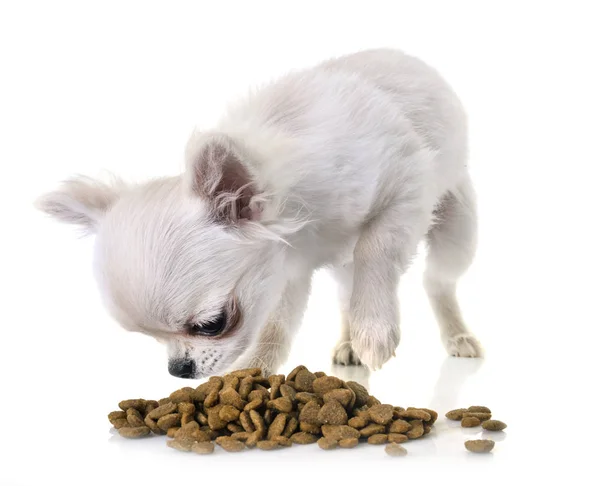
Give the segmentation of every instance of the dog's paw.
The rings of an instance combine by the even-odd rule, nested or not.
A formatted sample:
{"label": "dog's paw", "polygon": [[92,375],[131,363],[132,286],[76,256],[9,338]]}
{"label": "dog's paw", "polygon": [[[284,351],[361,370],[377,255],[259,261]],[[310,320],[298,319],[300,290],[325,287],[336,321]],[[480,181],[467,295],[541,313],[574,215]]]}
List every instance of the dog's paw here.
{"label": "dog's paw", "polygon": [[395,351],[399,343],[400,337],[399,330],[392,328],[386,331],[380,328],[366,326],[354,334],[351,344],[354,351],[362,363],[372,370],[380,369],[391,357],[395,356]]}
{"label": "dog's paw", "polygon": [[332,355],[332,361],[334,364],[345,365],[345,366],[354,365],[360,366],[362,364],[356,353],[354,351],[350,342],[351,341],[344,341],[338,343],[334,349]]}
{"label": "dog's paw", "polygon": [[450,356],[476,358],[483,357],[484,353],[482,346],[474,335],[470,334],[459,334],[457,335],[445,338],[444,345],[447,351]]}

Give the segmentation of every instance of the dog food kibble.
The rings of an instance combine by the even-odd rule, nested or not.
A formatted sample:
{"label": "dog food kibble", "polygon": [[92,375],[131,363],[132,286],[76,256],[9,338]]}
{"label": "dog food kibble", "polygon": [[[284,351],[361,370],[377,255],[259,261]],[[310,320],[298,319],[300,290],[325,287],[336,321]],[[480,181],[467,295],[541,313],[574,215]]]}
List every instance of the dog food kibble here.
{"label": "dog food kibble", "polygon": [[469,412],[483,413],[487,413],[491,414],[492,413],[490,409],[488,407],[482,406],[471,406],[466,410]]}
{"label": "dog food kibble", "polygon": [[391,443],[385,446],[385,453],[391,456],[406,456],[407,454],[407,450],[403,447],[402,446],[395,443]]}
{"label": "dog food kibble", "polygon": [[338,447],[338,441],[331,438],[321,437],[317,442],[318,446],[322,449],[325,450],[330,450],[334,449]]}
{"label": "dog food kibble", "polygon": [[343,439],[339,441],[338,445],[342,448],[353,448],[357,446],[359,442],[360,441],[356,438],[346,438],[348,439]]}
{"label": "dog food kibble", "polygon": [[450,420],[457,421],[461,421],[463,417],[463,414],[468,410],[463,408],[461,409],[457,409],[447,412],[445,416]]}
{"label": "dog food kibble", "polygon": [[[339,379],[321,372],[313,373],[304,366],[298,366],[287,375],[262,376],[260,369],[256,368],[235,371],[221,377],[214,377],[194,388],[184,387],[159,400],[129,399],[119,403],[119,410],[109,413],[108,420],[123,438],[136,438],[151,435],[168,435],[167,445],[176,450],[201,454],[212,454],[216,445],[229,452],[238,452],[255,447],[261,450],[274,450],[298,444],[317,444],[323,450],[354,447],[362,441],[372,444],[387,444],[386,449],[427,434],[437,419],[437,412],[427,409],[410,407],[406,409],[382,403],[358,383]],[[474,420],[490,412],[482,407],[460,410],[460,421],[466,413]],[[501,430],[500,426],[498,421],[489,421],[489,430]]]}
{"label": "dog food kibble", "polygon": [[461,422],[461,426],[465,428],[469,428],[479,426],[481,423],[480,419],[479,419],[475,417],[464,417]]}
{"label": "dog food kibble", "polygon": [[500,431],[504,430],[507,426],[504,422],[497,420],[491,420],[491,419],[485,421],[481,424],[483,428],[489,431]]}
{"label": "dog food kibble", "polygon": [[488,453],[494,448],[495,442],[491,440],[469,440],[465,442],[465,448],[471,452],[478,453]]}

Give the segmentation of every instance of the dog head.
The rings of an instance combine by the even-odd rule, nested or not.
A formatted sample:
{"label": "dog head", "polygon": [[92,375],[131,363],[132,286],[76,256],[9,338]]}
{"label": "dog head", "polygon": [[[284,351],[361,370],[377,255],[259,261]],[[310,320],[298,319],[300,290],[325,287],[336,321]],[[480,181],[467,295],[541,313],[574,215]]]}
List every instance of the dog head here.
{"label": "dog head", "polygon": [[217,134],[193,137],[186,152],[187,166],[184,176],[157,180],[131,187],[119,182],[106,183],[85,178],[72,179],[57,190],[39,198],[38,207],[59,220],[81,226],[86,232],[96,234],[94,268],[101,295],[109,311],[125,329],[149,334],[167,345],[169,353],[169,372],[179,377],[196,378],[222,372],[251,347],[278,300],[285,283],[282,269],[283,247],[281,237],[269,222],[275,221],[277,212],[246,161],[250,155],[229,137]]}

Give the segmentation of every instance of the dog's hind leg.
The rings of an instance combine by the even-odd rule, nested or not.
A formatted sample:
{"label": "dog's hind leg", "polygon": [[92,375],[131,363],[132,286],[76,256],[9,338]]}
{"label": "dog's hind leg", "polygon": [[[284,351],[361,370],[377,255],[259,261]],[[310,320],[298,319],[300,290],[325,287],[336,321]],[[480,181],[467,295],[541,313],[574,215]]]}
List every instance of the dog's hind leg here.
{"label": "dog's hind leg", "polygon": [[361,365],[360,360],[352,348],[351,343],[349,320],[350,302],[352,294],[354,274],[354,266],[353,262],[347,262],[349,263],[336,265],[332,270],[332,274],[337,283],[341,320],[341,331],[339,340],[332,353],[332,360],[334,364],[347,365]]}
{"label": "dog's hind leg", "polygon": [[424,279],[424,284],[432,307],[439,325],[442,342],[450,355],[461,357],[479,357],[483,355],[483,350],[480,344],[464,323],[456,296],[456,284],[458,279],[469,267],[474,257],[477,241],[477,216],[475,194],[470,180],[467,176],[456,190],[449,192],[442,197],[435,211],[435,220],[427,234],[426,239],[428,246],[427,264]]}

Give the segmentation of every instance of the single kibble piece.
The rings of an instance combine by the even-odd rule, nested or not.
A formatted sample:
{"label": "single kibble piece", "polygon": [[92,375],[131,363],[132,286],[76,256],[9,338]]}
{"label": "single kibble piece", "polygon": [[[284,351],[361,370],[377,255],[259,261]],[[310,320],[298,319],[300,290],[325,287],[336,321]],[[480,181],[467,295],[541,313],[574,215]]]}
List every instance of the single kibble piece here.
{"label": "single kibble piece", "polygon": [[407,450],[403,447],[395,443],[386,444],[385,451],[387,455],[399,457],[408,455],[407,454]]}
{"label": "single kibble piece", "polygon": [[191,449],[192,445],[193,444],[187,441],[180,441],[176,439],[171,440],[167,441],[167,446],[174,449],[184,452],[189,452]]}
{"label": "single kibble piece", "polygon": [[391,423],[389,427],[389,432],[392,433],[398,433],[403,434],[407,432],[412,428],[411,424],[406,421],[402,419],[398,419]]}
{"label": "single kibble piece", "polygon": [[464,417],[461,422],[461,426],[465,428],[478,427],[481,423],[481,422],[478,418],[474,417]]}
{"label": "single kibble piece", "polygon": [[122,437],[129,438],[140,438],[146,436],[150,434],[150,428],[146,426],[142,426],[140,427],[122,427],[118,429],[119,433]]}
{"label": "single kibble piece", "polygon": [[356,399],[354,406],[359,408],[366,404],[369,398],[369,394],[366,388],[362,385],[356,382],[352,381],[346,382],[346,386],[354,392]]}
{"label": "single kibble piece", "polygon": [[267,405],[270,408],[276,410],[280,412],[288,413],[292,411],[293,407],[292,400],[288,397],[280,397],[275,399],[268,402]]}
{"label": "single kibble piece", "polygon": [[240,414],[239,420],[241,425],[244,429],[246,431],[250,433],[254,432],[256,430],[250,417],[248,412],[246,411],[245,411]]}
{"label": "single kibble piece", "polygon": [[276,436],[271,439],[283,447],[291,447],[293,443],[291,439],[284,436]]}
{"label": "single kibble piece", "polygon": [[311,424],[317,425],[321,425],[319,418],[320,407],[318,403],[314,401],[310,401],[303,407],[301,413],[300,411],[299,418],[300,422],[305,422]]}
{"label": "single kibble piece", "polygon": [[363,437],[369,437],[376,434],[381,434],[385,432],[385,427],[384,425],[374,424],[370,424],[360,430],[360,435]]}
{"label": "single kibble piece", "polygon": [[231,405],[224,405],[219,412],[219,418],[224,421],[229,423],[234,421],[238,419],[240,415],[240,411]]}
{"label": "single kibble piece", "polygon": [[299,371],[308,369],[303,365],[299,365],[291,371],[288,375],[286,379],[286,381],[293,381],[298,373]]}
{"label": "single kibble piece", "polygon": [[210,454],[214,452],[214,444],[211,442],[198,442],[191,445],[191,451],[198,454]]}
{"label": "single kibble piece", "polygon": [[431,420],[431,415],[424,410],[412,408],[409,408],[404,411],[399,413],[401,418],[410,419],[417,419],[426,422]]}
{"label": "single kibble piece", "polygon": [[178,430],[180,430],[180,427],[172,427],[167,430],[167,437],[171,438],[175,438],[175,436]]}
{"label": "single kibble piece", "polygon": [[492,440],[469,440],[465,442],[465,448],[471,452],[478,453],[488,453],[494,448],[495,442]]}
{"label": "single kibble piece", "polygon": [[490,420],[492,415],[490,413],[478,412],[468,412],[468,411],[463,414],[463,418],[468,417],[473,417],[477,418],[481,421],[483,421]]}
{"label": "single kibble piece", "polygon": [[317,442],[318,438],[317,436],[306,432],[298,432],[294,434],[289,438],[295,443],[298,444],[311,444],[315,442]]}
{"label": "single kibble piece", "polygon": [[157,422],[158,427],[165,432],[170,428],[180,425],[181,414],[177,413],[168,414],[161,417]]}
{"label": "single kibble piece", "polygon": [[319,412],[317,417],[319,422],[323,424],[340,425],[344,425],[348,422],[348,417],[346,412],[343,406],[336,400],[332,400],[325,403],[321,408]]}
{"label": "single kibble piece", "polygon": [[325,403],[334,400],[340,403],[344,408],[351,407],[355,399],[355,395],[353,391],[349,389],[336,389],[328,392],[323,395],[323,399]]}
{"label": "single kibble piece", "polygon": [[357,446],[359,442],[357,438],[345,438],[347,439],[343,439],[338,442],[339,447],[344,448],[353,448]]}
{"label": "single kibble piece", "polygon": [[177,409],[177,405],[171,402],[167,403],[159,406],[148,413],[146,417],[152,420],[157,420],[162,417],[169,414],[174,413]]}
{"label": "single kibble piece", "polygon": [[192,402],[191,393],[183,388],[172,393],[169,397],[172,403],[176,403],[177,404],[181,402]]}
{"label": "single kibble piece", "polygon": [[129,399],[121,401],[118,405],[120,409],[126,412],[129,408],[133,408],[137,410],[142,413],[145,413],[146,401],[143,399]]}
{"label": "single kibble piece", "polygon": [[313,383],[316,379],[315,375],[306,369],[302,369],[296,374],[294,384],[295,382],[295,387],[297,391],[306,392],[313,392]]}
{"label": "single kibble piece", "polygon": [[410,422],[411,426],[411,430],[406,433],[407,437],[410,439],[415,439],[420,437],[424,435],[424,429],[423,422],[420,420],[413,420]]}
{"label": "single kibble piece", "polygon": [[497,420],[486,420],[481,424],[484,429],[490,431],[500,431],[504,430],[507,426],[504,422]]}
{"label": "single kibble piece", "polygon": [[127,412],[127,421],[130,427],[140,427],[145,426],[142,416],[139,411],[133,408],[129,408]]}
{"label": "single kibble piece", "polygon": [[298,419],[292,416],[289,419],[283,433],[283,436],[289,438],[294,433],[295,433],[297,429],[299,424]]}
{"label": "single kibble piece", "polygon": [[384,405],[378,404],[370,407],[369,412],[372,421],[376,423],[376,424],[385,425],[391,422],[393,418],[393,414],[394,410],[392,405]]}
{"label": "single kibble piece", "polygon": [[127,418],[127,413],[124,411],[113,411],[108,414],[108,419],[112,424],[114,420],[125,419]]}
{"label": "single kibble piece", "polygon": [[257,448],[268,451],[277,449],[281,447],[279,443],[273,440],[263,440],[257,442]]}
{"label": "single kibble piece", "polygon": [[331,438],[338,441],[343,439],[352,438],[360,438],[360,432],[353,428],[346,425],[334,426],[336,425],[323,425],[321,428],[322,434],[326,437]]}
{"label": "single kibble piece", "polygon": [[[222,436],[217,439],[217,444],[222,448],[228,452],[239,452],[245,449],[245,444],[242,442],[231,438],[226,436]],[[220,439],[226,439],[224,440],[218,440]]]}
{"label": "single kibble piece", "polygon": [[284,384],[282,384],[279,389],[279,391],[282,397],[287,397],[294,401],[295,398],[297,393],[295,389],[288,385]]}
{"label": "single kibble piece", "polygon": [[465,412],[467,412],[467,409],[461,408],[462,409],[457,409],[449,411],[444,415],[450,420],[457,421],[461,421]]}
{"label": "single kibble piece", "polygon": [[262,374],[262,372],[261,368],[256,367],[254,368],[250,368],[233,371],[231,374],[241,379],[248,377],[250,377],[257,376]]}
{"label": "single kibble piece", "polygon": [[388,437],[388,441],[391,443],[403,443],[408,441],[408,439],[407,435],[402,434],[398,433],[389,433],[387,437]]}
{"label": "single kibble piece", "polygon": [[376,445],[383,444],[388,442],[388,436],[385,434],[375,434],[370,436],[369,435],[367,442],[370,444]]}
{"label": "single kibble piece", "polygon": [[320,448],[324,450],[330,450],[334,449],[338,447],[338,441],[331,438],[321,437],[322,438],[318,439],[317,443]]}
{"label": "single kibble piece", "polygon": [[317,435],[321,435],[321,427],[318,425],[311,424],[306,422],[300,422],[299,427],[301,432],[306,432]]}
{"label": "single kibble piece", "polygon": [[488,407],[482,406],[470,406],[467,410],[468,412],[487,413],[491,414],[492,413],[490,409]]}
{"label": "single kibble piece", "polygon": [[287,418],[285,414],[278,414],[272,422],[268,430],[267,435],[268,439],[272,439],[274,437],[282,435],[286,425]]}
{"label": "single kibble piece", "polygon": [[343,384],[342,380],[336,377],[330,376],[322,376],[324,377],[317,378],[312,382],[313,392],[321,396],[328,392],[333,390],[342,388]]}
{"label": "single kibble piece", "polygon": [[220,404],[227,405],[231,405],[239,410],[243,410],[246,403],[240,396],[238,392],[233,388],[226,388],[219,392],[219,396]]}
{"label": "single kibble piece", "polygon": [[357,429],[361,429],[367,426],[369,422],[369,419],[364,417],[356,416],[358,417],[353,417],[349,419],[348,424],[349,426]]}

